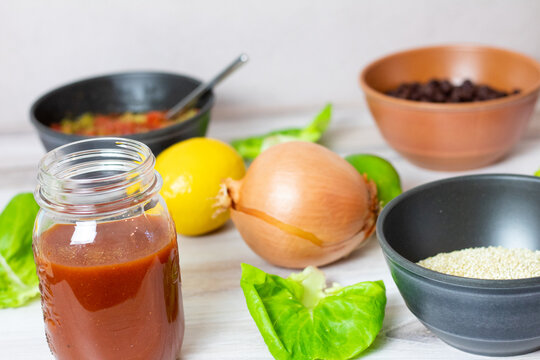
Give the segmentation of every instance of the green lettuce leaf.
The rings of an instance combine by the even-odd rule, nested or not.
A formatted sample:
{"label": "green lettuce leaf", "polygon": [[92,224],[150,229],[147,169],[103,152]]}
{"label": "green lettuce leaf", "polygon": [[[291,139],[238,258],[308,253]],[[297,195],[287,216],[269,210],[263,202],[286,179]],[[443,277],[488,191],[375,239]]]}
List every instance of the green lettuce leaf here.
{"label": "green lettuce leaf", "polygon": [[285,142],[292,141],[303,141],[314,142],[318,141],[329,125],[332,114],[332,104],[327,104],[323,109],[307,127],[301,129],[295,128],[291,129],[277,130],[263,135],[234,140],[230,143],[245,160],[252,160],[258,156],[261,152],[274,145]]}
{"label": "green lettuce leaf", "polygon": [[285,279],[275,275],[268,274],[248,264],[242,264],[242,273],[241,284],[249,311],[272,355],[279,360],[304,360],[327,359],[337,360],[353,358],[369,347],[382,327],[386,302],[385,288],[382,281],[364,282],[345,287],[335,284],[327,289],[324,274],[316,268],[308,267],[302,273],[294,274]]}
{"label": "green lettuce leaf", "polygon": [[39,294],[38,283],[32,248],[32,235],[35,218],[39,208],[31,193],[23,193],[15,196],[0,215],[0,308],[17,307],[22,305]]}

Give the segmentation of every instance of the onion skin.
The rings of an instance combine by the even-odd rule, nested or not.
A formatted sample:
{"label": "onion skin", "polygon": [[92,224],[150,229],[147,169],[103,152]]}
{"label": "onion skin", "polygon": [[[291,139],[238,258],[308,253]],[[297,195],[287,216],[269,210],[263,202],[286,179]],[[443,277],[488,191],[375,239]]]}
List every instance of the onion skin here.
{"label": "onion skin", "polygon": [[239,181],[227,179],[225,183],[230,200],[231,217],[240,234],[251,249],[270,263],[287,268],[303,268],[310,265],[319,266],[325,265],[346,256],[366,240],[373,232],[378,211],[378,204],[375,185],[357,172],[354,167],[338,155],[320,145],[304,142],[289,142],[274,146],[259,155],[249,168],[244,178]]}

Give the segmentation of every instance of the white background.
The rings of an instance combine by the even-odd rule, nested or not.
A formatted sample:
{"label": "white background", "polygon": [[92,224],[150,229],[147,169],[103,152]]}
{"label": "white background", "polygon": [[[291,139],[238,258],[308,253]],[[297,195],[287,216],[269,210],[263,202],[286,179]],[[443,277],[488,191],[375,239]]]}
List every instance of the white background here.
{"label": "white background", "polygon": [[382,55],[414,46],[453,42],[474,42],[514,49],[540,59],[540,1],[530,0],[497,1],[491,0],[464,0],[444,1],[436,0],[382,1],[352,0],[326,1],[298,0],[250,1],[196,0],[188,1],[156,0],[150,1],[0,0],[0,134],[31,130],[28,118],[29,105],[42,93],[61,84],[81,78],[110,72],[140,69],[151,69],[185,73],[206,80],[243,50],[251,56],[251,62],[218,88],[218,101],[213,121],[223,121],[231,117],[292,114],[302,111],[315,111],[331,100],[341,109],[348,109],[361,121],[364,116],[362,94],[357,82],[358,73],[365,64]]}

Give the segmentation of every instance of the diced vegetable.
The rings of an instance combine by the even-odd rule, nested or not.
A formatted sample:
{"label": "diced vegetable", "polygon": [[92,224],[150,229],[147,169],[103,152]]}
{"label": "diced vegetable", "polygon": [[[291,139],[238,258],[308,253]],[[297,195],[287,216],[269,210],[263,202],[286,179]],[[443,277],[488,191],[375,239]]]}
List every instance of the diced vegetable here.
{"label": "diced vegetable", "polygon": [[151,111],[147,113],[132,113],[128,112],[120,114],[99,114],[85,113],[74,119],[68,118],[64,118],[58,123],[51,124],[52,129],[68,134],[92,136],[128,135],[158,129],[177,123],[182,122],[194,116],[198,113],[199,109],[190,109],[185,112],[180,114],[175,119],[167,120],[164,111]]}

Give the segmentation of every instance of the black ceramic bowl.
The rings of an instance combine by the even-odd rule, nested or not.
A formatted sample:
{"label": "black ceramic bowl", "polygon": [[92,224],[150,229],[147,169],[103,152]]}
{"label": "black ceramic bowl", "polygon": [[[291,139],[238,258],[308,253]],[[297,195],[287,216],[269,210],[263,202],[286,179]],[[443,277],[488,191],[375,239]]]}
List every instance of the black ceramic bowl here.
{"label": "black ceramic bowl", "polygon": [[[101,113],[144,112],[152,110],[165,110],[170,108],[199,85],[201,81],[185,76],[171,73],[149,72],[132,72],[107,75],[87,79],[68,84],[51,91],[39,98],[31,107],[30,116],[31,121],[36,128],[40,138],[47,151],[70,142],[89,138],[90,137],[65,134],[54,130],[49,127],[51,123],[59,121],[68,115],[74,117],[86,112]],[[210,92],[203,97],[196,106],[201,110],[197,115],[183,122],[160,129],[147,132],[124,136],[124,137],[138,140],[148,145],[155,155],[176,142],[193,137],[204,136],[210,119],[210,112],[214,102],[214,95]]]}
{"label": "black ceramic bowl", "polygon": [[508,175],[477,175],[452,178],[425,184],[404,193],[387,204],[379,216],[377,224],[377,234],[393,278],[410,311],[429,329],[447,343],[457,348],[468,352],[493,356],[507,356],[530,352],[540,349],[540,277],[516,280],[484,280],[451,276],[426,269],[415,264],[419,260],[438,254],[471,247],[496,246],[540,250],[540,178],[530,176]]}

